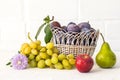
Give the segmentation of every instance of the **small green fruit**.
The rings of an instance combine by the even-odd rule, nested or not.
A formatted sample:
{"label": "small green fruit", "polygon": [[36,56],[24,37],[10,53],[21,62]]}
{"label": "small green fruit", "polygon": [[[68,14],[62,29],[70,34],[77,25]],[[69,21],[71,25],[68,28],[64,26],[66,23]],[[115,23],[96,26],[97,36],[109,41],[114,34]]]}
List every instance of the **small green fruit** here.
{"label": "small green fruit", "polygon": [[38,68],[45,68],[46,64],[45,66],[45,61],[44,60],[40,60],[37,65]]}

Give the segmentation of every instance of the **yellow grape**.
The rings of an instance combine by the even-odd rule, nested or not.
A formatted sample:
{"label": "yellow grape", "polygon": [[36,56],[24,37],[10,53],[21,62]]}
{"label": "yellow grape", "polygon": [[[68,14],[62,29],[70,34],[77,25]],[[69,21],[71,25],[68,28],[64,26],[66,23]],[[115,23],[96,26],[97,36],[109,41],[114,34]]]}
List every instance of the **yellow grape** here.
{"label": "yellow grape", "polygon": [[37,64],[37,67],[40,68],[45,68],[46,67],[45,62],[44,60],[39,60]]}
{"label": "yellow grape", "polygon": [[58,63],[58,57],[53,56],[51,59],[51,62],[54,64]]}
{"label": "yellow grape", "polygon": [[74,58],[73,59],[75,58],[73,54],[68,54],[67,56],[67,60],[68,59]]}
{"label": "yellow grape", "polygon": [[46,59],[45,62],[46,65],[50,67],[52,64],[50,59]]}
{"label": "yellow grape", "polygon": [[35,59],[37,61],[39,61],[41,59],[40,55],[37,55]]}
{"label": "yellow grape", "polygon": [[40,40],[36,40],[35,42],[37,45],[41,45],[41,41]]}
{"label": "yellow grape", "polygon": [[21,45],[21,49],[23,49],[28,46],[30,45],[28,43],[24,43]]}
{"label": "yellow grape", "polygon": [[47,54],[42,52],[39,53],[41,54],[39,54],[42,59],[47,59]]}
{"label": "yellow grape", "polygon": [[59,53],[59,51],[55,46],[53,49],[54,54],[55,53]]}
{"label": "yellow grape", "polygon": [[36,55],[30,54],[29,55],[28,59],[33,60],[34,60],[35,56]]}
{"label": "yellow grape", "polygon": [[71,68],[72,70],[72,65],[64,66],[63,64],[64,69],[70,70]]}
{"label": "yellow grape", "polygon": [[47,54],[51,56],[53,53],[51,49],[48,49],[47,52]]}
{"label": "yellow grape", "polygon": [[33,68],[36,67],[37,67],[37,62],[35,60],[31,60],[30,62],[29,60],[29,66]]}
{"label": "yellow grape", "polygon": [[31,52],[31,48],[30,47],[26,47],[23,51],[22,53],[25,54],[29,54]]}
{"label": "yellow grape", "polygon": [[69,62],[71,65],[75,65],[75,62],[76,60],[72,58],[71,59],[70,57]]}
{"label": "yellow grape", "polygon": [[37,48],[37,50],[41,50],[42,46],[40,45],[38,45]]}
{"label": "yellow grape", "polygon": [[39,50],[42,52],[46,52],[46,47],[43,47]]}
{"label": "yellow grape", "polygon": [[35,49],[36,47],[37,49],[37,44],[34,42],[30,42],[30,44],[29,44],[31,48]]}
{"label": "yellow grape", "polygon": [[63,69],[63,65],[59,62],[55,64],[55,68],[58,69]]}
{"label": "yellow grape", "polygon": [[24,49],[30,45],[27,43],[23,43],[21,46],[20,51],[24,52],[23,51]]}
{"label": "yellow grape", "polygon": [[46,44],[46,48],[49,49],[53,49],[54,45],[54,43],[52,42],[50,42]]}
{"label": "yellow grape", "polygon": [[60,61],[61,61],[66,58],[66,55],[62,53],[58,55],[59,62]]}
{"label": "yellow grape", "polygon": [[52,56],[52,57],[56,56],[54,57],[58,57],[58,54],[57,53],[53,53]]}
{"label": "yellow grape", "polygon": [[63,59],[62,62],[63,66],[67,67],[68,66],[70,65],[69,61],[67,59]]}
{"label": "yellow grape", "polygon": [[32,49],[31,52],[33,55],[37,55],[38,53],[37,49]]}

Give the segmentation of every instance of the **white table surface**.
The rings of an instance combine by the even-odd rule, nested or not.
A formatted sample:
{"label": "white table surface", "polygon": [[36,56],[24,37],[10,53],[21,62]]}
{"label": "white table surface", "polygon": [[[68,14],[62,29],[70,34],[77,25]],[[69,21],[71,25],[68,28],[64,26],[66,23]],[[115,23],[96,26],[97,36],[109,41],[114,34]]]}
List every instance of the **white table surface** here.
{"label": "white table surface", "polygon": [[[112,68],[108,69],[103,69],[97,66],[95,62],[93,63],[95,63],[93,68],[92,69],[89,73],[81,73],[76,70],[77,69],[67,70],[60,70],[45,68],[46,69],[31,68],[23,70],[16,70],[11,67],[7,66],[6,65],[6,64],[13,55],[16,54],[15,51],[1,51],[0,54],[0,80],[120,80],[120,52],[114,52],[116,53],[117,61],[116,65]],[[93,60],[96,55],[94,53],[93,58]]]}

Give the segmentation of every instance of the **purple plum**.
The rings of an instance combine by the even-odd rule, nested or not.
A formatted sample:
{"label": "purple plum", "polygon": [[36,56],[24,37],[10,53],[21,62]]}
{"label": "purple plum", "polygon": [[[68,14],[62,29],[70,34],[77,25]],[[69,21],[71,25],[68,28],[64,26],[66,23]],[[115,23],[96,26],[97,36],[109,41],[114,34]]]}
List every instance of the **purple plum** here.
{"label": "purple plum", "polygon": [[80,32],[79,26],[72,22],[70,22],[67,27],[67,31],[70,32]]}
{"label": "purple plum", "polygon": [[90,26],[89,22],[81,22],[83,23],[79,23],[78,25],[81,31],[87,31],[91,29],[91,24]]}

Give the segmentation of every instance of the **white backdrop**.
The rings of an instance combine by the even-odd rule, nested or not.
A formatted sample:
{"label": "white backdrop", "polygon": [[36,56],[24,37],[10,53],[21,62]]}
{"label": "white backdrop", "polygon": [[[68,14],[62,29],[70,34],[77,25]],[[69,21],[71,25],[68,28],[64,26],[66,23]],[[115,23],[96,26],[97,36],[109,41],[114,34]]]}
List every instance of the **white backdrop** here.
{"label": "white backdrop", "polygon": [[[66,25],[70,22],[72,21],[78,23],[82,21],[88,21],[88,19],[90,23],[93,28],[98,29],[102,32],[105,37],[106,41],[108,41],[114,51],[120,51],[120,44],[119,46],[120,40],[120,33],[119,29],[120,23],[120,4],[119,6],[120,0],[0,0],[0,50],[17,51],[20,47],[22,43],[28,41],[27,36],[27,32],[30,32],[33,39],[38,28],[42,23],[43,22],[43,18],[47,16],[47,15],[54,16],[55,18],[55,20],[59,21],[62,25]],[[99,37],[98,44],[96,50],[97,51],[98,51],[102,43],[101,37]],[[42,31],[42,33],[39,37],[39,38],[42,42],[43,46],[44,44],[44,40],[43,38],[44,34]]]}

